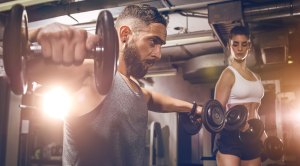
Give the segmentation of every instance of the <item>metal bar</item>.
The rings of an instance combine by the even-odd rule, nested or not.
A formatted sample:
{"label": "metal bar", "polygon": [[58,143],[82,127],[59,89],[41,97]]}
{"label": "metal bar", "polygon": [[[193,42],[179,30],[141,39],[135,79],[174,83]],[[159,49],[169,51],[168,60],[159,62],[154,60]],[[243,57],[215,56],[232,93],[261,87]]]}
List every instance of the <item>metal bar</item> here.
{"label": "metal bar", "polygon": [[[31,9],[32,8],[27,8],[27,13],[29,16],[29,22],[37,21],[55,17],[60,16],[68,15],[72,14],[79,13],[96,10],[105,9],[112,9],[123,6],[129,4],[136,4],[139,2],[135,0],[134,1],[130,0],[122,0],[124,1],[116,0],[107,0],[103,1],[97,0],[90,0],[88,1],[82,1],[66,4],[54,5],[50,6],[50,5],[43,7]],[[144,2],[147,3],[145,2],[150,3],[149,1]]]}
{"label": "metal bar", "polygon": [[299,1],[295,2],[296,1],[290,1],[292,2],[279,3],[254,7],[245,8],[243,12],[245,17],[245,20],[248,22],[253,22],[257,21],[268,20],[272,19],[281,18],[293,16],[300,15],[300,3]]}
{"label": "metal bar", "polygon": [[159,12],[170,12],[180,10],[190,9],[188,10],[197,9],[206,8],[208,4],[215,3],[230,1],[232,0],[209,0],[209,1],[197,3],[190,4],[184,5],[173,6],[169,7],[163,8],[158,9]]}
{"label": "metal bar", "polygon": [[6,11],[10,10],[13,5],[17,4],[21,4],[25,6],[30,6],[46,3],[51,2],[58,1],[60,0],[17,0],[8,2],[2,3],[0,3],[0,12]]}
{"label": "metal bar", "polygon": [[[104,9],[111,9],[122,6],[132,4],[137,4],[138,2],[139,1],[125,0],[121,2],[119,0],[101,1],[91,0],[89,1],[85,1],[67,4],[63,4],[58,6],[49,6],[41,8],[30,10],[30,8],[27,8],[27,12],[30,17],[29,18],[29,22],[46,19],[69,14],[79,13],[87,11],[97,10]],[[191,4],[174,6],[163,8],[159,8],[158,6],[158,11],[161,12],[171,13],[176,11],[179,10],[183,10],[190,9],[188,10],[197,9],[205,9],[209,3],[215,3],[219,2],[230,1],[231,0],[207,0],[207,1],[199,3],[195,3]],[[157,2],[161,2],[160,1],[154,0],[145,0],[141,3],[149,4]],[[115,13],[117,15],[113,17],[117,17],[118,13]]]}

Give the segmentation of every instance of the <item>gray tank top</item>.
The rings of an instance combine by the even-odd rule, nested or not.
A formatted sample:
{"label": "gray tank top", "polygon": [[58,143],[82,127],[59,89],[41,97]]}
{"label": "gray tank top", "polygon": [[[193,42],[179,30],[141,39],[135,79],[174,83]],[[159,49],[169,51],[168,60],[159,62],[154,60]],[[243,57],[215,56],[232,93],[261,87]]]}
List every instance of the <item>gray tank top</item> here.
{"label": "gray tank top", "polygon": [[112,87],[109,93],[101,104],[93,111],[81,117],[77,118],[67,119],[64,126],[64,132],[63,165],[82,166],[141,166],[144,164],[145,150],[145,140],[147,125],[147,104],[141,91],[137,93],[132,90],[123,79],[121,75],[117,73],[114,79]]}

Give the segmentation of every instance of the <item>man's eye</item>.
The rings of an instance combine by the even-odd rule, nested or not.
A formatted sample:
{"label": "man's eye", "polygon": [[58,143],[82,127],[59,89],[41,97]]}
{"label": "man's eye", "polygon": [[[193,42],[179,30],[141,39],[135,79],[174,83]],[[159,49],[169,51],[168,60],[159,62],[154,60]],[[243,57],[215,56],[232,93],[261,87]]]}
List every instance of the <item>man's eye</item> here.
{"label": "man's eye", "polygon": [[153,45],[154,47],[155,43],[154,39],[149,39],[149,42],[152,47]]}

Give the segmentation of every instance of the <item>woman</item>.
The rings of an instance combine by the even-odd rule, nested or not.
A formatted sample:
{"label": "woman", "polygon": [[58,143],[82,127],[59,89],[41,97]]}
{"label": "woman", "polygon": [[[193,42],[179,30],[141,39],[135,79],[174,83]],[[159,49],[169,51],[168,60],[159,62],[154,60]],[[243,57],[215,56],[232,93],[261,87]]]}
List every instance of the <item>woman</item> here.
{"label": "woman", "polygon": [[[246,64],[246,58],[248,55],[251,46],[249,30],[245,27],[241,26],[235,26],[230,32],[228,47],[231,53],[229,62],[230,64],[222,73],[215,87],[215,99],[219,101],[227,110],[236,105],[245,105],[248,111],[248,119],[259,119],[258,110],[264,93],[264,89],[260,77],[249,69]],[[262,141],[267,136],[264,134],[262,139],[254,143],[243,143],[239,140],[238,135],[239,131],[229,131],[224,129],[220,134],[220,138],[218,142],[217,164],[221,166],[225,165],[228,166],[241,165],[245,166],[256,165],[261,165],[260,157],[262,148]],[[249,125],[245,125],[241,130],[246,130]]]}

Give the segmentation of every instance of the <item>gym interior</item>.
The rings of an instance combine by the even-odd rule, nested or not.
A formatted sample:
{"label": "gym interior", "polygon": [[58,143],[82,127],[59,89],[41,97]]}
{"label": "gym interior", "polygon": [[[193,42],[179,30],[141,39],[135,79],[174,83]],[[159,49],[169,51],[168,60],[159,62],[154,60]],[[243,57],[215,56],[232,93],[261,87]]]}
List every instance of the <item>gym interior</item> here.
{"label": "gym interior", "polygon": [[[95,33],[98,13],[103,10],[109,10],[112,14],[113,18],[117,18],[119,13],[126,5],[144,3],[156,7],[168,20],[166,44],[162,46],[162,57],[139,82],[144,87],[183,100],[203,104],[207,101],[214,98],[214,88],[222,71],[228,64],[227,58],[229,53],[226,48],[229,30],[236,25],[247,25],[251,33],[253,44],[246,63],[252,70],[260,75],[265,89],[265,93],[258,111],[268,136],[275,136],[283,142],[282,153],[275,159],[266,158],[261,164],[265,166],[293,166],[300,165],[300,125],[296,124],[300,122],[300,79],[299,75],[300,65],[299,45],[300,39],[300,0],[157,0],[126,0],[120,1],[106,0],[100,1],[88,0],[0,0],[0,36],[1,40],[0,61],[0,166],[58,166],[62,164],[63,121],[59,117],[47,114],[36,107],[41,104],[41,96],[37,97],[30,92],[16,94],[11,90],[13,85],[7,81],[7,73],[3,59],[4,54],[3,47],[5,46],[4,33],[9,33],[6,26],[9,21],[11,9],[16,3],[25,6],[28,18],[28,30],[49,24],[54,22],[58,22],[84,29],[91,33]],[[216,134],[212,134],[203,127],[198,132],[191,134],[186,132],[178,113],[161,114],[149,111],[146,149],[148,165],[165,166],[216,166],[215,143]],[[50,106],[59,105],[51,103],[45,107],[53,112],[64,112],[59,108]],[[15,66],[10,66],[11,70],[20,69],[21,62],[16,62]],[[32,85],[31,88],[39,89],[39,85]]]}

